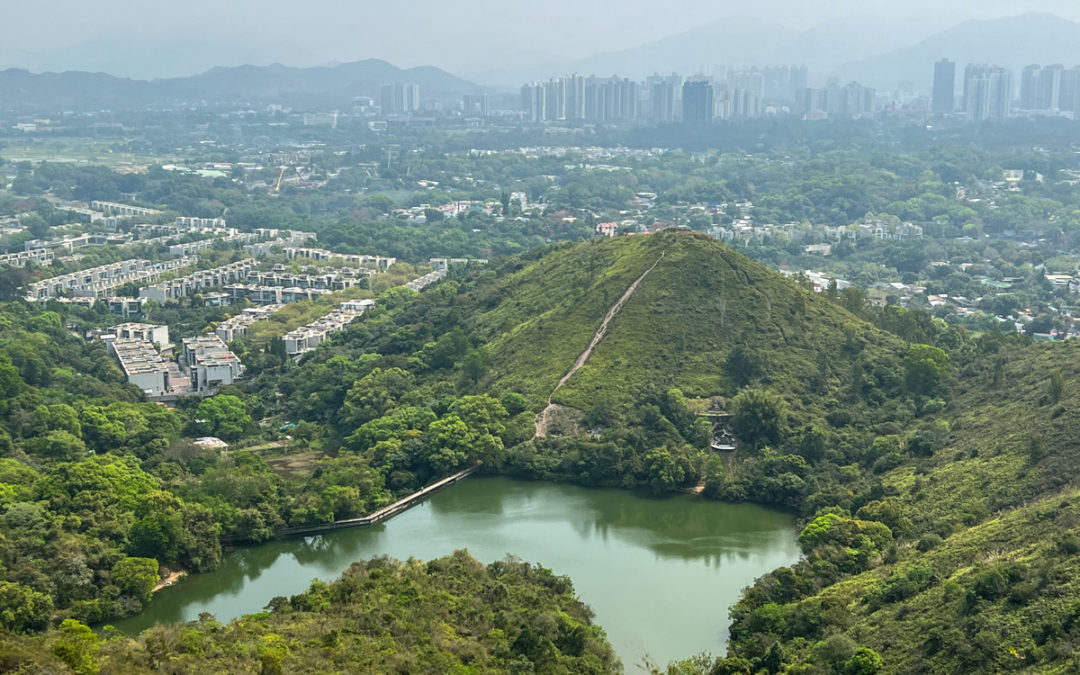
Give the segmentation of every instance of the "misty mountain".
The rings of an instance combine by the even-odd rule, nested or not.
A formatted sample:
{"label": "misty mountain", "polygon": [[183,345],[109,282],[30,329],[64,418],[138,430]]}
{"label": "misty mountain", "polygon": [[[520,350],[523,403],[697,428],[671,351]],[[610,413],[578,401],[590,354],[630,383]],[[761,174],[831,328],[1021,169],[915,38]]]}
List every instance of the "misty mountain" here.
{"label": "misty mountain", "polygon": [[207,100],[220,101],[274,102],[303,107],[345,106],[356,96],[378,97],[380,84],[406,82],[419,84],[423,99],[448,100],[479,90],[478,86],[435,67],[428,66],[400,69],[384,61],[369,59],[327,67],[296,68],[275,64],[268,66],[243,66],[214,68],[195,76],[152,80],[138,80],[116,77],[106,74],[75,71],[37,74],[21,69],[0,70],[0,106],[16,105],[31,108],[73,107],[80,109],[112,108],[119,109]]}
{"label": "misty mountain", "polygon": [[300,46],[290,45],[288,50],[241,41],[225,41],[197,35],[175,37],[157,35],[130,35],[118,40],[114,35],[88,39],[75,44],[49,50],[10,52],[0,43],[0,70],[10,67],[23,68],[37,73],[50,72],[61,73],[75,68],[80,71],[109,73],[119,77],[150,80],[154,79],[189,77],[222,65],[267,64],[282,60],[301,67],[325,65],[324,59]]}
{"label": "misty mountain", "polygon": [[718,66],[755,66],[790,64],[806,64],[812,74],[823,75],[846,62],[867,58],[908,45],[929,35],[936,27],[925,22],[892,23],[888,31],[881,30],[881,20],[873,17],[856,16],[822,23],[805,30],[798,30],[753,18],[731,18],[713,22],[645,45],[581,59],[543,63],[533,67],[489,71],[475,74],[472,78],[480,82],[510,85],[572,73],[604,75],[615,74],[638,78],[656,72],[662,73],[677,72],[686,75],[697,72],[708,72]]}
{"label": "misty mountain", "polygon": [[844,81],[853,80],[883,89],[892,89],[903,81],[922,87],[930,87],[933,75],[933,62],[947,57],[957,63],[958,77],[967,63],[989,63],[1010,67],[1018,78],[1021,67],[1031,63],[1047,64],[1062,63],[1069,67],[1080,63],[1080,24],[1050,14],[1030,12],[1018,16],[994,19],[969,21],[932,35],[909,47],[889,52],[876,57],[854,61],[838,68],[834,73]]}

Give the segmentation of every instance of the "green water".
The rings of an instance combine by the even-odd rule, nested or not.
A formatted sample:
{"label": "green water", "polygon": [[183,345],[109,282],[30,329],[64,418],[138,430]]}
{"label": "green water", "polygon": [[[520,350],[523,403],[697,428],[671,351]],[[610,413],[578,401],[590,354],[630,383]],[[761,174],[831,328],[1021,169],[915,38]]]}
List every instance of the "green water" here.
{"label": "green water", "polygon": [[136,632],[159,622],[189,621],[208,611],[221,621],[261,610],[273,596],[301,593],[313,578],[333,579],[353,561],[383,555],[429,559],[463,548],[485,563],[512,554],[570,576],[579,595],[594,611],[629,673],[646,653],[658,665],[703,651],[722,652],[726,639],[728,610],[745,586],[770,569],[795,562],[799,555],[791,516],[758,506],[722,504],[688,496],[655,500],[619,490],[588,489],[566,485],[473,477],[438,493],[425,502],[379,525],[269,543],[232,552],[214,572],[191,576],[157,593],[143,613],[114,624],[124,632]]}

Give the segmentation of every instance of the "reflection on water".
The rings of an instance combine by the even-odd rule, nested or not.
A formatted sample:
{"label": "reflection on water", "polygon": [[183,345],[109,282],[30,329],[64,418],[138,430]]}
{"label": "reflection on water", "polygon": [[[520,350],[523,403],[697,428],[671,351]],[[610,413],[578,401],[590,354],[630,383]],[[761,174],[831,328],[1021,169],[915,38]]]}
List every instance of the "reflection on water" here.
{"label": "reflection on water", "polygon": [[512,554],[570,576],[580,597],[591,606],[630,673],[645,653],[658,663],[704,651],[720,652],[725,639],[728,609],[744,587],[769,569],[793,563],[799,557],[791,516],[753,505],[727,505],[688,496],[658,499],[625,492],[495,478],[469,478],[387,522],[371,527],[350,529],[241,548],[227,555],[219,570],[190,577],[159,592],[144,613],[116,623],[119,629],[133,633],[157,622],[193,620],[206,611],[225,621],[241,614],[261,611],[272,597],[302,592],[313,578],[332,579],[354,561],[381,555],[427,559],[465,548],[484,563]]}

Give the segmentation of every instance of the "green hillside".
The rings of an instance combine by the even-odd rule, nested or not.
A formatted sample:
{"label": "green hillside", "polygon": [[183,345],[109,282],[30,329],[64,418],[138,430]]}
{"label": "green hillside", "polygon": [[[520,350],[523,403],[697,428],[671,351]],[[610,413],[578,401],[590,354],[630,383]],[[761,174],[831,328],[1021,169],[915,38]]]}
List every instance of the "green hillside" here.
{"label": "green hillside", "polygon": [[[487,343],[493,360],[489,380],[495,388],[522,391],[534,406],[541,404],[587,345],[607,310],[636,278],[660,260],[619,314],[587,362],[556,395],[554,401],[587,411],[598,404],[621,407],[640,401],[647,391],[679,388],[687,397],[732,396],[749,382],[783,391],[798,422],[818,415],[846,376],[844,348],[857,341],[862,358],[897,360],[905,348],[901,341],[855,318],[842,308],[717,241],[701,236],[666,233],[649,236],[616,238],[560,248],[500,278],[484,300],[497,306],[474,316],[476,337]],[[745,381],[740,381],[727,360],[737,345],[745,347],[750,372]]]}
{"label": "green hillside", "polygon": [[866,563],[869,569],[846,576],[842,569],[846,556],[834,549],[843,537],[804,546],[809,559],[792,570],[779,570],[760,579],[734,611],[731,669],[766,658],[769,644],[777,643],[791,672],[834,672],[842,654],[850,659],[856,645],[867,645],[880,653],[884,672],[1076,672],[1080,667],[1077,651],[1080,627],[1080,498],[1075,477],[1080,466],[1075,440],[1080,429],[1080,387],[1076,386],[1080,345],[1071,343],[1004,348],[974,362],[967,370],[952,410],[941,418],[950,425],[939,446],[884,474],[882,493],[892,495],[854,516],[888,521],[897,542]]}

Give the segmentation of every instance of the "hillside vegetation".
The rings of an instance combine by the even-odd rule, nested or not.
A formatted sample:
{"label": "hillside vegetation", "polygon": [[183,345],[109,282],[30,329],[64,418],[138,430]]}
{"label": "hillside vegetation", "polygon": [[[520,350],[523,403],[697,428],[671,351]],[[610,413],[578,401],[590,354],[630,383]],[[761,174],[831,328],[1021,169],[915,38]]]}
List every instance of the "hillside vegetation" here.
{"label": "hillside vegetation", "polygon": [[619,663],[600,628],[590,625],[591,612],[575,597],[571,581],[543,568],[509,559],[484,566],[463,551],[428,562],[379,559],[354,563],[339,579],[329,584],[315,581],[306,593],[269,600],[268,611],[222,625],[209,616],[185,625],[158,626],[131,640],[107,631],[103,639],[72,619],[42,638],[12,638],[0,643],[0,665],[4,672],[24,672],[129,673],[256,672],[268,675],[284,673],[377,672],[422,673],[610,673],[619,671]]}
{"label": "hillside vegetation", "polygon": [[[1076,653],[1080,638],[1080,587],[1075,582],[1080,569],[1080,499],[1075,478],[1080,462],[1075,440],[1079,428],[1080,390],[1076,386],[1078,344],[1008,347],[974,363],[962,377],[963,391],[943,419],[949,421],[936,446],[882,476],[884,499],[853,510],[832,509],[832,533],[814,537],[814,525],[825,525],[822,517],[813,522],[800,539],[809,558],[792,569],[777,570],[759,580],[734,610],[732,656],[723,667],[739,669],[765,661],[774,643],[790,672],[838,672],[836,665],[854,654],[856,645],[866,645],[878,651],[885,672],[1075,672],[1080,666]],[[851,516],[887,522],[894,540],[866,559],[860,570],[854,555],[836,549],[852,541],[837,525]]]}

